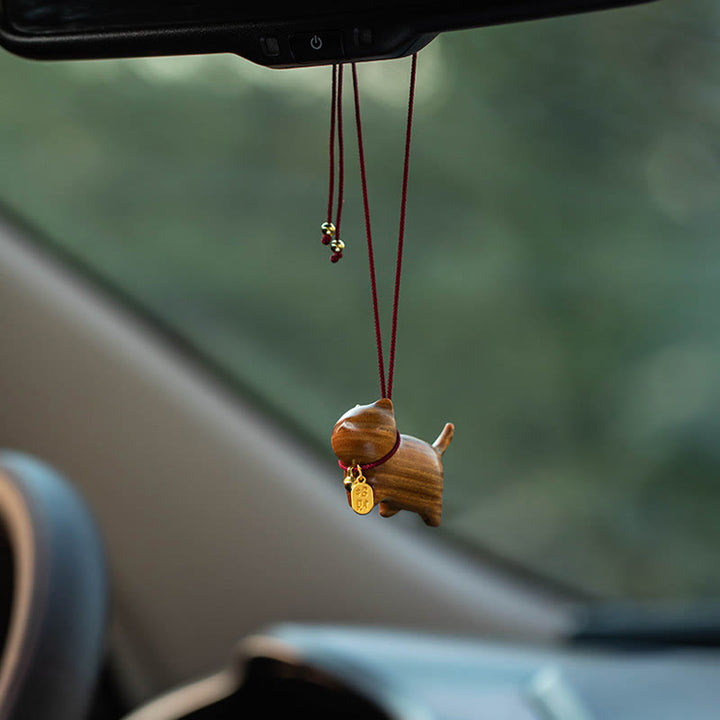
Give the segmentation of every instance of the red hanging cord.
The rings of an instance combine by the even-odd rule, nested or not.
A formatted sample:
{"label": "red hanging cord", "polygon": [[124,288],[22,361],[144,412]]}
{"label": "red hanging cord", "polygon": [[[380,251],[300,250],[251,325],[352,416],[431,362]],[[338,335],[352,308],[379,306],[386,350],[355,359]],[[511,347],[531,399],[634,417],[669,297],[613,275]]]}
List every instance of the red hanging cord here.
{"label": "red hanging cord", "polygon": [[332,65],[332,85],[329,150],[329,187],[328,198],[327,221],[329,225],[332,221],[332,217],[335,187],[335,155],[336,133],[336,122],[338,87],[338,65]]}
{"label": "red hanging cord", "polygon": [[366,231],[370,278],[373,307],[381,392],[381,397],[386,398],[386,389],[383,351],[379,313],[373,244],[368,195],[366,169],[364,150],[357,70],[356,63],[352,63],[352,71],[359,159]]}
{"label": "red hanging cord", "polygon": [[395,363],[395,359],[401,278],[405,231],[410,157],[417,68],[417,53],[412,56],[406,132],[405,152],[402,187],[398,245],[397,255],[391,339],[387,386],[388,398],[392,398]]}
{"label": "red hanging cord", "polygon": [[[343,64],[334,64],[332,68],[332,88],[329,149],[329,163],[330,161],[327,219],[326,223],[322,226],[322,244],[330,246],[333,251],[331,262],[336,263],[342,258],[344,245],[340,238],[340,228],[344,199],[344,144],[342,103],[343,99]],[[332,222],[333,207],[335,199],[336,143],[337,142],[338,159],[337,168],[339,177],[338,184],[337,211],[335,223]]]}
{"label": "red hanging cord", "polygon": [[357,70],[354,62],[352,66],[358,148],[369,263],[370,278],[375,327],[381,394],[383,398],[392,398],[395,363],[401,277],[405,230],[411,143],[417,69],[417,53],[412,58],[405,148],[398,243],[396,267],[389,364],[386,383],[385,368],[377,292],[377,287],[366,172]]}
{"label": "red hanging cord", "polygon": [[343,86],[344,64],[339,64],[337,74],[336,116],[337,128],[338,150],[338,189],[337,210],[335,223],[336,231],[336,238],[340,239],[340,227],[341,223],[344,199],[344,178],[345,174],[344,161],[344,144],[343,121]]}

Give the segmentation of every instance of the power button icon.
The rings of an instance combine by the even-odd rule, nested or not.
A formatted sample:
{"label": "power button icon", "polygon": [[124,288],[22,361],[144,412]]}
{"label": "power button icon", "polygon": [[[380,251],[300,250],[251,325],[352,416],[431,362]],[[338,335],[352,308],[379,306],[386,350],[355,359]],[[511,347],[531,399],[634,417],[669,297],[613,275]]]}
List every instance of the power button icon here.
{"label": "power button icon", "polygon": [[[344,57],[341,31],[324,30],[293,35],[290,39],[290,48],[295,61],[305,63],[316,63],[320,61],[341,61]],[[4,0],[0,0],[1,5]]]}

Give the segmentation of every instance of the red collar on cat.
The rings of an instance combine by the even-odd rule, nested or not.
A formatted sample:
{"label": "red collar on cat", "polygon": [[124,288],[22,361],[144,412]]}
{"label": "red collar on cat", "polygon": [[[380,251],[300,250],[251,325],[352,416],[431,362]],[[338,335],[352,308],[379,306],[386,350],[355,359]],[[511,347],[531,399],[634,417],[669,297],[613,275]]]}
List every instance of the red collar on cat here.
{"label": "red collar on cat", "polygon": [[[370,470],[378,467],[390,460],[395,455],[399,448],[401,443],[401,436],[399,431],[398,431],[395,445],[390,452],[380,459],[372,463],[364,464],[359,466],[362,471]],[[341,469],[347,472],[351,468],[358,467],[357,465],[347,466],[340,460],[337,461]]]}

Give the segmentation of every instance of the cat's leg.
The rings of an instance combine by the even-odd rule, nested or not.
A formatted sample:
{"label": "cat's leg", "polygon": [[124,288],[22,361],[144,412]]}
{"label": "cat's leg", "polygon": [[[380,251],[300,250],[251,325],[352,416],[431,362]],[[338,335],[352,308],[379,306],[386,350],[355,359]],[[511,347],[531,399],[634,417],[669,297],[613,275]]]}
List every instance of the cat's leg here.
{"label": "cat's leg", "polygon": [[431,527],[438,527],[441,522],[441,510],[420,514],[425,524]]}
{"label": "cat's leg", "polygon": [[393,516],[399,512],[401,508],[398,507],[393,503],[387,501],[383,501],[379,503],[379,514],[383,517],[388,518]]}

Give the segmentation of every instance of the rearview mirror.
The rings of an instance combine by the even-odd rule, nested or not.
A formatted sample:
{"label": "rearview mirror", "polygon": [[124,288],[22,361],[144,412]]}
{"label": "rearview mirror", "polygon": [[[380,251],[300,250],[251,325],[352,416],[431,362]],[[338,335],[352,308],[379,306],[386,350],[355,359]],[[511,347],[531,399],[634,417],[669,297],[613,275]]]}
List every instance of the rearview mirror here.
{"label": "rearview mirror", "polygon": [[415,52],[444,31],[637,4],[649,0],[437,0],[308,0],[304,2],[277,0],[0,0],[0,44],[19,55],[41,59],[79,59],[230,52],[271,67],[289,67],[399,57]]}

